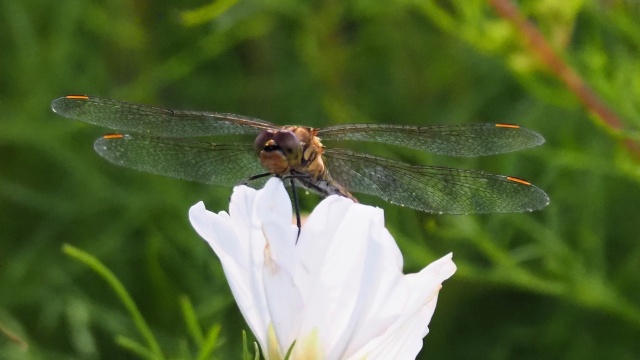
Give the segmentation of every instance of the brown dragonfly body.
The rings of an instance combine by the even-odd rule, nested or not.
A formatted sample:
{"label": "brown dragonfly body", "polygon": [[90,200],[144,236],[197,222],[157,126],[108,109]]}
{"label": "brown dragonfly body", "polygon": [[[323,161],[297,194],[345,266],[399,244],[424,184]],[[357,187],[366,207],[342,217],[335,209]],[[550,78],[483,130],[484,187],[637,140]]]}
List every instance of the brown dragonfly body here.
{"label": "brown dragonfly body", "polygon": [[331,177],[322,159],[324,148],[317,134],[317,129],[298,126],[286,126],[278,130],[263,130],[256,139],[255,144],[256,153],[262,165],[272,174],[282,177],[292,176],[302,183],[306,187],[316,191],[326,196],[331,195],[340,195],[358,201],[355,197],[334,180]]}

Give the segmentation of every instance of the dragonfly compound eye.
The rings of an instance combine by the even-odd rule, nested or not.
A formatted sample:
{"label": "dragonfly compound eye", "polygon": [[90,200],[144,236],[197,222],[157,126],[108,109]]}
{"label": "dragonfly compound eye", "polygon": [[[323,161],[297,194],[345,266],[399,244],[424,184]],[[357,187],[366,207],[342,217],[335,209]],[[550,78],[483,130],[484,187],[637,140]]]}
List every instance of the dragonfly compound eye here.
{"label": "dragonfly compound eye", "polygon": [[278,146],[285,154],[287,156],[294,154],[300,149],[300,141],[293,132],[287,130],[283,130],[275,133],[273,137],[274,141]]}
{"label": "dragonfly compound eye", "polygon": [[274,130],[263,130],[257,137],[254,144],[254,148],[257,155],[258,155],[264,150],[268,151],[272,151],[275,145],[274,136]]}

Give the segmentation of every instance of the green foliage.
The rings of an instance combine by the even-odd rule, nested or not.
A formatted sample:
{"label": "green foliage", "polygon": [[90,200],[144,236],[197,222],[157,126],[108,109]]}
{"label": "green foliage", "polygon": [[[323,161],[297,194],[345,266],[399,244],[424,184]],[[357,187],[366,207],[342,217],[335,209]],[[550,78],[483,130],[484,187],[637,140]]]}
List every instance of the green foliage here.
{"label": "green foliage", "polygon": [[295,344],[296,344],[296,340],[294,340],[290,347],[285,355],[285,356],[284,360],[289,360],[293,351]]}
{"label": "green foliage", "polygon": [[162,352],[158,343],[146,322],[129,294],[122,284],[113,273],[96,258],[66,243],[63,247],[63,252],[79,261],[83,263],[101,276],[109,285],[119,298],[124,305],[138,330],[147,343],[146,347],[136,343],[132,340],[122,337],[118,339],[121,345],[128,348],[142,357],[150,359],[163,359]]}
{"label": "green foliage", "polygon": [[242,359],[245,360],[258,360],[260,359],[260,355],[259,346],[255,341],[254,344],[254,355],[252,356],[248,348],[248,344],[246,332],[244,331],[242,332],[243,348]]}
{"label": "green foliage", "polygon": [[[441,0],[299,2],[294,0],[189,2],[96,1],[0,1],[0,322],[0,359],[137,358],[253,358],[241,335],[246,326],[230,294],[222,269],[209,247],[192,230],[187,219],[188,207],[202,199],[212,211],[226,210],[231,189],[211,187],[140,173],[108,164],[92,150],[93,139],[108,131],[58,117],[49,110],[50,101],[65,94],[82,93],[174,108],[238,113],[284,124],[324,125],[355,122],[418,124],[486,122],[514,122],[542,133],[548,142],[540,148],[488,158],[463,160],[434,157],[366,144],[362,150],[408,161],[482,170],[525,177],[548,192],[552,204],[537,213],[472,216],[432,216],[361,197],[361,201],[383,207],[389,229],[402,247],[406,271],[416,271],[451,250],[460,270],[444,284],[421,358],[474,358],[633,359],[640,353],[640,292],[636,281],[640,268],[639,215],[640,175],[638,143],[640,122],[640,4],[630,0],[518,1],[519,9],[545,37],[560,60],[576,72],[618,121],[604,119],[554,72],[521,32],[486,1]],[[65,251],[98,269],[106,282],[59,250],[66,243]],[[318,198],[302,195],[303,208],[311,210]]]}

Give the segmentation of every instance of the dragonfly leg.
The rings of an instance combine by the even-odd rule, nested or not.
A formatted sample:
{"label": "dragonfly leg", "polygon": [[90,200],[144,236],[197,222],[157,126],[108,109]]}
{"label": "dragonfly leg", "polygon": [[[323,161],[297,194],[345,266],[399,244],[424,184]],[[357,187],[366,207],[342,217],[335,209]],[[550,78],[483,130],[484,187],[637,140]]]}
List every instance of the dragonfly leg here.
{"label": "dragonfly leg", "polygon": [[[296,215],[296,223],[298,230],[296,240],[296,245],[299,238],[301,230],[301,219],[299,203],[296,187],[294,179],[303,177],[304,176],[300,174],[292,175],[291,174],[280,177],[283,180],[289,179],[291,185],[294,204]],[[240,185],[247,185],[249,181],[259,179],[267,176],[274,175],[268,172],[266,173],[258,174],[250,177],[239,184]],[[305,174],[304,177],[309,177]]]}
{"label": "dragonfly leg", "polygon": [[295,209],[296,217],[296,223],[298,230],[296,240],[296,245],[297,243],[300,235],[301,229],[301,220],[299,203],[295,184],[294,179],[293,177],[289,177],[290,182],[293,196]]}
{"label": "dragonfly leg", "polygon": [[268,176],[273,175],[269,172],[265,173],[254,175],[238,183],[238,185],[248,185],[249,182],[254,180],[262,178]]}

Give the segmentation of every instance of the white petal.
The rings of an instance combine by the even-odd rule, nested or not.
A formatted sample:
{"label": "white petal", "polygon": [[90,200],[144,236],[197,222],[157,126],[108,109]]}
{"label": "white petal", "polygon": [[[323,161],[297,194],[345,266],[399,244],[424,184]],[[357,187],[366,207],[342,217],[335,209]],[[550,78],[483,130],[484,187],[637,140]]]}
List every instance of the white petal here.
{"label": "white petal", "polygon": [[366,270],[375,266],[376,259],[368,257],[371,245],[371,232],[376,230],[374,224],[382,218],[381,209],[355,204],[347,199],[335,196],[324,200],[314,211],[307,221],[298,245],[299,255],[303,269],[296,273],[296,283],[302,290],[306,306],[306,313],[300,332],[304,334],[317,328],[322,345],[327,349],[327,359],[341,358],[352,337],[353,330],[358,326],[363,305],[373,293],[368,287],[375,286],[376,278]]}
{"label": "white petal", "polygon": [[293,280],[293,273],[297,267],[298,260],[294,254],[297,234],[297,227],[291,224],[292,209],[288,195],[281,184],[270,181],[265,189],[272,189],[277,191],[266,191],[260,194],[256,203],[256,217],[262,218],[262,232],[266,239],[266,245],[263,252],[264,264],[262,273],[267,304],[272,320],[273,329],[277,338],[281,345],[280,353],[286,353],[290,345],[296,338],[300,324],[299,318],[304,308],[302,297]]}
{"label": "white petal", "polygon": [[262,256],[253,256],[257,252],[262,253],[264,246],[264,241],[252,241],[251,233],[254,219],[250,216],[254,211],[254,206],[257,191],[242,185],[234,189],[230,205],[230,216],[224,212],[217,214],[207,211],[201,201],[190,209],[189,215],[192,225],[196,230],[209,244],[220,259],[234,297],[245,319],[261,346],[266,344],[267,328],[271,321],[267,308],[263,288],[261,273]]}
{"label": "white petal", "polygon": [[[437,295],[443,281],[450,277],[455,271],[455,266],[451,259],[451,253],[432,263],[420,272],[416,274],[405,275],[402,282],[402,286],[398,289],[402,295],[406,297],[406,301],[400,311],[400,315],[381,336],[371,339],[369,343],[358,350],[351,358],[358,359],[364,357],[373,358],[415,359],[422,346],[422,338],[428,333],[428,324],[433,314],[437,300]],[[392,301],[385,305],[393,305]]]}
{"label": "white petal", "polygon": [[402,271],[402,256],[395,242],[384,226],[384,215],[380,209],[354,203],[344,197],[332,196],[322,201],[309,217],[296,244],[297,228],[291,224],[291,203],[280,179],[270,179],[263,190],[257,191],[244,187],[235,188],[231,201],[229,215],[223,212],[218,215],[206,211],[200,202],[190,210],[190,218],[198,233],[208,241],[221,260],[232,290],[242,312],[267,356],[286,353],[292,342],[297,341],[292,358],[355,359],[368,358],[413,359],[422,347],[422,339],[428,331],[428,324],[434,311],[441,282],[456,272],[450,254],[435,262],[416,274],[404,275]]}

